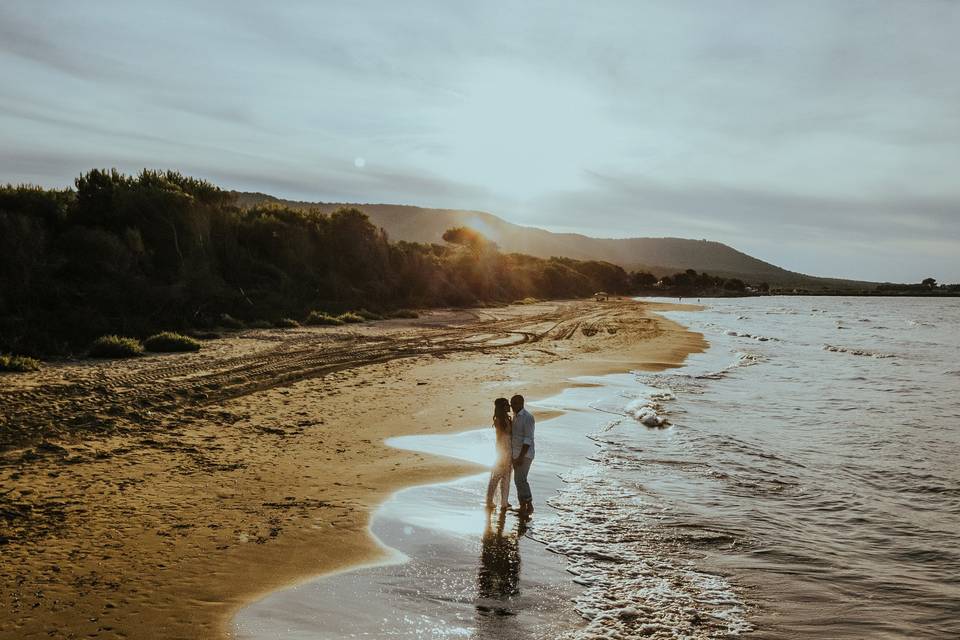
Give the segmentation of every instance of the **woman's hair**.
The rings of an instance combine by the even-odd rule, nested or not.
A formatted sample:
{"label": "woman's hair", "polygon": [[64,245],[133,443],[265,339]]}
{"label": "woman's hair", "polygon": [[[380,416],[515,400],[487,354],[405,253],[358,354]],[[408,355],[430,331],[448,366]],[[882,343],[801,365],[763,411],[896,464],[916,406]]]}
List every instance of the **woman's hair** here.
{"label": "woman's hair", "polygon": [[495,399],[495,408],[493,418],[493,425],[499,430],[506,430],[509,425],[509,419],[508,412],[510,407],[509,402],[506,398],[500,398]]}

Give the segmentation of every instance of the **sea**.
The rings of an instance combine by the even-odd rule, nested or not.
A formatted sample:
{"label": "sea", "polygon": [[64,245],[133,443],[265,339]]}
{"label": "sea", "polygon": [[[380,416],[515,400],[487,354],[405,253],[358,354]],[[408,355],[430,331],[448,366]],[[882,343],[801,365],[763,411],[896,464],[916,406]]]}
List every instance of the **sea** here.
{"label": "sea", "polygon": [[[960,298],[792,297],[702,299],[703,310],[663,314],[708,338],[709,349],[689,357],[684,366],[657,373],[633,372],[576,380],[560,395],[532,404],[532,412],[562,410],[562,416],[538,423],[537,457],[530,475],[538,508],[529,522],[511,513],[490,517],[481,509],[485,474],[399,491],[374,514],[370,530],[391,554],[388,562],[315,580],[271,595],[241,611],[234,623],[239,638],[522,638],[607,639],[658,638],[960,638]],[[479,425],[460,434],[394,438],[393,446],[489,463],[493,430]]]}

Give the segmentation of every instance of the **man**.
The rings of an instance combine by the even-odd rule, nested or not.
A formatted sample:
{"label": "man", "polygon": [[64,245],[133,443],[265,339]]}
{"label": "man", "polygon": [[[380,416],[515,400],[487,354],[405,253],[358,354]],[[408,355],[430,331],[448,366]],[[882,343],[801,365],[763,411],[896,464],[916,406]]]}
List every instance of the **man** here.
{"label": "man", "polygon": [[524,398],[520,395],[514,395],[509,402],[514,413],[512,429],[512,450],[515,486],[517,490],[520,512],[525,513],[531,513],[533,509],[531,489],[527,478],[535,454],[534,441],[535,419],[524,407]]}

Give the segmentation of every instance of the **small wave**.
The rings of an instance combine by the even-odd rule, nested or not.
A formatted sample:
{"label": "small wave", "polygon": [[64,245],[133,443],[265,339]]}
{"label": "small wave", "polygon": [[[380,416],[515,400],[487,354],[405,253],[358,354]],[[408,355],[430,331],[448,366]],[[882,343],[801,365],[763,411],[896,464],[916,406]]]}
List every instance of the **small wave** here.
{"label": "small wave", "polygon": [[746,338],[751,339],[757,340],[762,342],[771,341],[779,342],[780,340],[776,338],[768,337],[760,335],[754,335],[749,333],[732,330],[726,330],[724,333],[729,336]]}
{"label": "small wave", "polygon": [[933,328],[937,326],[936,324],[929,322],[922,321],[918,320],[910,320],[906,323],[910,326],[915,327],[926,327]]}
{"label": "small wave", "polygon": [[764,313],[767,315],[797,315],[800,313],[795,309],[791,309],[782,307],[769,309]]}
{"label": "small wave", "polygon": [[944,375],[956,376],[960,377],[960,370],[949,370],[944,372]]}
{"label": "small wave", "polygon": [[661,414],[663,410],[662,406],[651,400],[644,398],[638,398],[627,405],[625,409],[626,414],[633,418],[642,424],[649,427],[664,427],[669,426],[670,422]]}
{"label": "small wave", "polygon": [[635,492],[611,479],[600,466],[566,476],[564,480],[574,486],[547,502],[559,512],[557,517],[540,523],[530,535],[547,544],[548,549],[567,558],[569,571],[584,589],[575,599],[576,610],[587,622],[586,626],[562,637],[566,639],[617,638],[623,640],[638,638],[702,639],[735,635],[751,631],[745,605],[733,588],[723,577],[699,571],[691,562],[669,558],[661,549],[672,544],[669,534],[657,525],[663,507],[645,501],[638,504]]}
{"label": "small wave", "polygon": [[724,377],[730,372],[739,368],[751,366],[758,364],[766,360],[761,354],[744,352],[739,354],[737,360],[727,367],[719,371],[697,375],[696,378],[701,379],[720,379]]}
{"label": "small wave", "polygon": [[675,392],[680,392],[686,394],[702,394],[705,390],[706,386],[704,382],[700,381],[692,374],[683,374],[661,373],[657,374],[641,373],[635,373],[637,382],[649,387],[658,388],[668,388]]}
{"label": "small wave", "polygon": [[823,349],[830,352],[843,353],[859,356],[871,357],[879,359],[890,358],[895,358],[894,354],[876,352],[872,352],[864,349],[850,348],[836,345],[824,344]]}

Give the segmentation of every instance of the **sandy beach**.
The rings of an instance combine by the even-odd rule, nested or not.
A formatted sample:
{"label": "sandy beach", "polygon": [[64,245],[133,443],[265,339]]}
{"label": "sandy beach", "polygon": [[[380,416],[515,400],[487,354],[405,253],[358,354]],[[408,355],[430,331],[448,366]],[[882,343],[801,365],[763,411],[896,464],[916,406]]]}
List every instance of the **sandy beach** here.
{"label": "sandy beach", "polygon": [[370,512],[397,490],[477,471],[477,466],[384,445],[386,437],[459,431],[487,421],[492,398],[520,391],[533,400],[556,394],[574,376],[607,374],[635,369],[662,370],[705,348],[702,336],[649,312],[675,306],[617,300],[607,302],[567,301],[484,309],[427,312],[416,320],[383,321],[352,328],[313,328],[250,331],[207,342],[200,353],[108,362],[80,361],[49,365],[36,373],[1,378],[3,452],[0,470],[0,550],[5,568],[0,583],[0,635],[4,638],[89,637],[228,638],[232,615],[244,605],[274,590],[353,565],[377,561],[385,553],[368,533]]}

